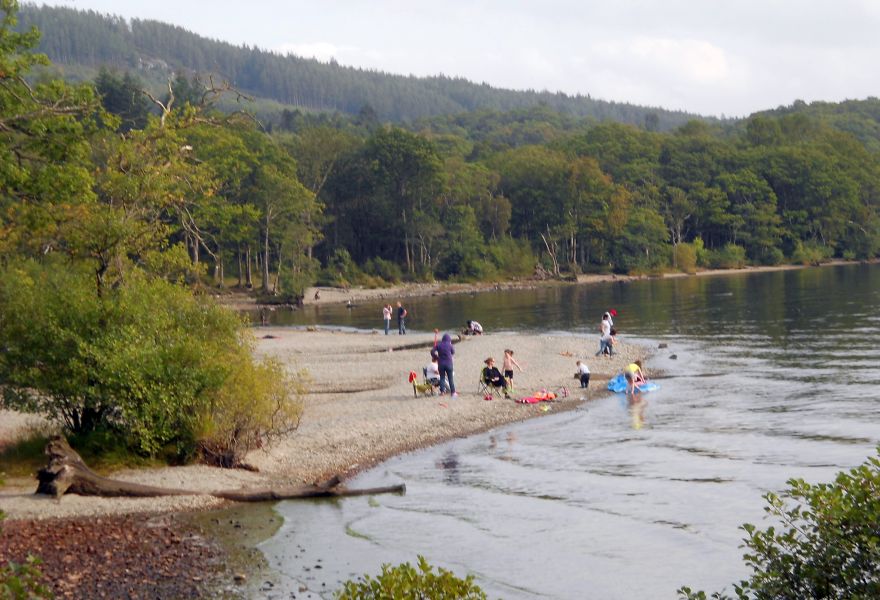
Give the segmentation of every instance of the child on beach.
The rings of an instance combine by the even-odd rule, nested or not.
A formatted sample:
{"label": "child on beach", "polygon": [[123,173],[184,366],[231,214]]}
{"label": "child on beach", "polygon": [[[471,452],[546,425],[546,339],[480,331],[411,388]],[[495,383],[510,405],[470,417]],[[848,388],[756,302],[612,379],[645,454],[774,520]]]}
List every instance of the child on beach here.
{"label": "child on beach", "polygon": [[432,356],[432,360],[424,369],[425,380],[434,387],[439,388],[440,384],[440,376],[438,360],[437,358]]}
{"label": "child on beach", "polygon": [[624,374],[627,384],[626,395],[630,396],[634,395],[635,389],[641,384],[646,383],[646,378],[641,368],[642,365],[640,360],[636,360],[624,369]]}
{"label": "child on beach", "polygon": [[510,388],[512,389],[513,369],[515,365],[521,372],[525,371],[513,357],[514,352],[510,349],[504,349],[504,356],[502,368],[504,377],[507,381]]}
{"label": "child on beach", "polygon": [[580,388],[588,388],[590,377],[590,372],[588,366],[582,361],[578,360],[576,363],[577,369],[575,375],[580,381]]}

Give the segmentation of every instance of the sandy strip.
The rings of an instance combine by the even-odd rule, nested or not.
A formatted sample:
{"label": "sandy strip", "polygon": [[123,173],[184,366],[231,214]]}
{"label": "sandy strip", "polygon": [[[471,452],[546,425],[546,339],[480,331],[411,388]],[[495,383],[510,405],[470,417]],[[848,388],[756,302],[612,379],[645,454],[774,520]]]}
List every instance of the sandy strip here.
{"label": "sandy strip", "polygon": [[[399,300],[416,297],[469,293],[566,285],[584,285],[613,282],[630,282],[648,279],[665,279],[691,277],[705,277],[782,271],[815,267],[828,267],[855,264],[860,261],[833,260],[817,265],[806,265],[786,264],[766,266],[751,266],[729,269],[700,269],[694,273],[672,272],[656,274],[627,275],[623,274],[578,274],[576,282],[547,279],[527,279],[496,282],[451,283],[447,282],[421,283],[403,283],[380,288],[366,288],[358,286],[349,288],[327,287],[308,287],[304,293],[303,304],[337,304],[387,301],[393,305]],[[241,310],[255,310],[261,305],[254,294],[232,289],[214,297],[223,304]],[[879,259],[872,259],[869,263],[878,263]]]}
{"label": "sandy strip", "polygon": [[[599,396],[608,378],[634,359],[645,354],[645,349],[618,340],[619,354],[612,358],[594,358],[598,337],[509,334],[491,334],[465,339],[456,345],[455,378],[459,397],[415,396],[406,376],[412,370],[419,374],[428,361],[433,335],[423,334],[405,336],[260,327],[258,352],[279,358],[291,372],[307,370],[312,381],[299,430],[265,450],[254,451],[247,460],[260,469],[260,473],[195,466],[116,472],[113,477],[157,485],[207,490],[313,481],[335,473],[350,474],[400,453],[450,439],[480,432],[504,424],[573,408],[583,399]],[[15,480],[0,489],[0,508],[12,519],[170,511],[217,506],[221,501],[202,496],[147,499],[105,499],[67,495],[58,500],[35,498],[33,481]],[[525,371],[515,373],[515,397],[566,386],[573,394],[559,402],[528,406],[501,399],[487,401],[477,394],[477,380],[485,358],[492,355],[500,365],[504,348],[511,348]],[[574,376],[576,359],[586,360],[593,374],[590,394],[581,394]],[[22,429],[0,426],[1,440]],[[2,422],[20,421],[22,417],[3,412]],[[411,344],[423,344],[417,349],[400,349]]]}

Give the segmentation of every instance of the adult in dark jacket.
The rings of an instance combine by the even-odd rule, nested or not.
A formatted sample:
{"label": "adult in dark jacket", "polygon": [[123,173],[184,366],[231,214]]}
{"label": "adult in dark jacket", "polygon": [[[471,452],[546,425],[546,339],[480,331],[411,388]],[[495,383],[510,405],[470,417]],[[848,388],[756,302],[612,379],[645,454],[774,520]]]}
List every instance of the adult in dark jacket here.
{"label": "adult in dark jacket", "polygon": [[451,392],[453,397],[457,397],[453,376],[453,357],[455,350],[450,335],[446,332],[442,337],[441,341],[434,346],[431,353],[432,357],[437,357],[440,375],[440,392],[443,393],[447,390]]}

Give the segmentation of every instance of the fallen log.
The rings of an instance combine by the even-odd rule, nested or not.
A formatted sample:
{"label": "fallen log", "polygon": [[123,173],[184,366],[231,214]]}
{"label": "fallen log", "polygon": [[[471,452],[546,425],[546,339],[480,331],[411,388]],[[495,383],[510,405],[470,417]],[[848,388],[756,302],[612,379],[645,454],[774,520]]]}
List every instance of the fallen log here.
{"label": "fallen log", "polygon": [[405,493],[405,485],[401,484],[363,489],[349,489],[343,486],[339,475],[316,484],[276,488],[200,491],[150,486],[103,477],[92,471],[63,436],[54,436],[47,444],[45,452],[49,458],[47,466],[37,472],[38,483],[36,494],[44,494],[56,497],[69,493],[87,496],[114,497],[152,497],[190,495],[207,495],[239,502],[256,502],[306,498],[355,496],[388,493]]}

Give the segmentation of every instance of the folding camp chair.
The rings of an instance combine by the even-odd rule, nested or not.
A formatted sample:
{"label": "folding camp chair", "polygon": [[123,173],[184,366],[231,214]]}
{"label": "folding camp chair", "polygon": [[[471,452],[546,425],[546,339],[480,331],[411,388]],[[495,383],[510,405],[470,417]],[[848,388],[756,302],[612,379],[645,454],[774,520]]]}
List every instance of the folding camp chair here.
{"label": "folding camp chair", "polygon": [[[435,387],[432,383],[427,381],[426,376],[420,384],[419,380],[415,371],[410,371],[408,381],[412,384],[413,388],[414,397],[418,397],[419,394],[426,395],[434,395],[435,391]],[[425,370],[423,370],[423,375],[425,374]]]}
{"label": "folding camp chair", "polygon": [[478,384],[478,395],[488,399],[490,396],[502,398],[503,396],[503,390],[501,387],[497,387],[491,384],[486,376],[487,368],[481,369]]}

